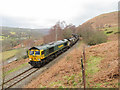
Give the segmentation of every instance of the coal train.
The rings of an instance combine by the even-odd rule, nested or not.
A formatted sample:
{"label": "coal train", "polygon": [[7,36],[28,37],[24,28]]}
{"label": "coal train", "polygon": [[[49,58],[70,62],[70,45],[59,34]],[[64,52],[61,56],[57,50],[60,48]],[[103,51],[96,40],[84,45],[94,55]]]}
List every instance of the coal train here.
{"label": "coal train", "polygon": [[40,46],[31,47],[28,51],[29,62],[28,62],[31,66],[36,67],[40,67],[46,63],[50,61],[54,58],[58,56],[59,55],[64,52],[71,47],[79,40],[79,36],[75,34],[71,37],[72,38],[60,40],[55,42],[53,42]]}

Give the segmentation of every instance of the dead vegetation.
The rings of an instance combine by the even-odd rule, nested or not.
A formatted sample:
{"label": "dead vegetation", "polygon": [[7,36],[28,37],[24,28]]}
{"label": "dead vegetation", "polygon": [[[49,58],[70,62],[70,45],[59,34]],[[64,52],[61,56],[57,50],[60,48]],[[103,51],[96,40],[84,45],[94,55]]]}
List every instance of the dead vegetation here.
{"label": "dead vegetation", "polygon": [[118,26],[118,21],[119,15],[118,17],[118,12],[116,11],[117,12],[106,13],[95,17],[91,19],[84,23],[83,24],[83,25],[89,23],[91,23],[92,27],[95,28],[100,29],[101,28],[110,27],[114,27]]}
{"label": "dead vegetation", "polygon": [[90,81],[93,81],[92,85],[91,83],[90,86],[94,87],[98,87],[97,85],[97,84],[101,85],[99,87],[111,87],[113,88],[118,87],[118,81],[119,77],[118,68],[118,42],[116,41],[112,41],[110,42],[98,45],[91,47],[87,50],[88,54],[89,55],[93,55],[98,57],[98,56],[103,58],[103,59],[98,66],[99,68],[99,72],[96,73]]}
{"label": "dead vegetation", "polygon": [[[96,67],[95,68],[91,67],[88,68],[94,72],[92,73],[87,70],[87,68],[90,63],[86,61],[86,80],[87,88],[95,88],[99,87],[100,88],[105,87],[109,88],[107,87],[117,88],[118,86],[118,77],[119,79],[118,70],[118,55],[117,51],[118,49],[118,45],[117,41],[114,41],[110,42],[97,45],[91,47],[87,47],[86,50],[87,60],[91,60],[92,61],[94,59],[95,63],[96,63],[99,58],[100,62],[94,65],[96,65]],[[75,49],[72,51],[62,59],[58,63],[54,65],[35,79],[29,84],[25,87],[28,88],[43,88],[47,87],[58,88],[66,88],[64,87],[73,88],[79,88],[83,87],[82,82],[81,68],[80,59],[82,51],[82,44],[80,47]],[[89,58],[91,57],[89,56],[93,56],[94,58]]]}

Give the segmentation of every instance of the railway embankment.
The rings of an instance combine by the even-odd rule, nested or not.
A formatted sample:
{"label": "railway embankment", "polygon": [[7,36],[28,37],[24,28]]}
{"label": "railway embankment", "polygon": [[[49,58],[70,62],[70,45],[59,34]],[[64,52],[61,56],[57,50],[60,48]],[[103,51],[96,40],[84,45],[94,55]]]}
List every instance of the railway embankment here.
{"label": "railway embankment", "polygon": [[[86,54],[86,68],[85,72],[86,78],[86,87],[89,88],[108,88],[112,87],[113,88],[117,88],[118,86],[118,80],[119,76],[118,71],[118,41],[111,41],[109,42],[100,44],[89,47],[86,46],[86,50],[85,48]],[[81,63],[80,58],[82,54],[83,47],[84,45],[82,44],[77,46],[66,55],[58,62],[44,72],[40,75],[32,80],[29,84],[24,87],[26,88],[83,88],[82,79]]]}
{"label": "railway embankment", "polygon": [[[60,60],[62,59],[60,58],[62,58],[73,49],[74,49],[76,45],[75,45],[67,51],[56,58],[49,63],[42,67],[38,70],[35,72],[31,74],[27,77],[26,75],[27,75],[26,73],[27,69],[31,68],[30,64],[29,66],[28,63],[29,62],[28,59],[23,59],[16,61],[14,61],[4,66],[4,73],[5,79],[3,80],[8,83],[7,86],[5,82],[4,87],[4,88],[8,87],[15,88],[20,88],[29,83],[30,83],[30,81],[37,77],[42,73],[44,73],[42,72],[49,68]],[[11,83],[6,81],[10,81],[8,80],[12,81],[12,85],[10,85],[8,84]],[[14,77],[18,77],[16,76],[20,76],[17,80],[17,78]],[[12,78],[15,78],[15,79],[16,80],[11,80]],[[16,82],[14,81],[18,81],[18,83]],[[20,78],[22,79],[19,80],[19,78]],[[23,72],[24,72],[25,72],[24,74]]]}

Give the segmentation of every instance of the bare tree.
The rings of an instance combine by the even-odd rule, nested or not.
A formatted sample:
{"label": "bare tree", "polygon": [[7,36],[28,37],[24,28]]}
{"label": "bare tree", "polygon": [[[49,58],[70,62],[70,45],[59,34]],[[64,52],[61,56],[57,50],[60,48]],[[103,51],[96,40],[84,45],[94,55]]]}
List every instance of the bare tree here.
{"label": "bare tree", "polygon": [[101,31],[97,30],[94,30],[96,29],[92,27],[90,23],[86,23],[88,24],[81,25],[78,29],[78,32],[81,37],[83,38],[84,42],[88,44],[88,45],[92,45],[99,44],[105,42],[106,42],[107,38],[105,34]]}
{"label": "bare tree", "polygon": [[63,39],[63,30],[61,29],[65,26],[64,25],[63,26],[64,22],[57,22],[50,30],[48,35],[44,36],[44,43],[52,42],[55,41]]}
{"label": "bare tree", "polygon": [[76,32],[76,27],[72,24],[70,24],[66,26],[63,30],[63,34],[64,38],[70,38],[73,33],[75,34]]}

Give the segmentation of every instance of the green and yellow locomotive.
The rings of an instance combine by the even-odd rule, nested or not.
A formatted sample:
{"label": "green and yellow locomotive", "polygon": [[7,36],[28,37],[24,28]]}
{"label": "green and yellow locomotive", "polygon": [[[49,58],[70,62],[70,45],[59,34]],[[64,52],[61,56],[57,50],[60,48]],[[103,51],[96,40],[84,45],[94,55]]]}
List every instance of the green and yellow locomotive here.
{"label": "green and yellow locomotive", "polygon": [[28,50],[28,55],[30,62],[28,63],[35,67],[39,67],[43,64],[50,61],[53,57],[54,58],[61,53],[67,50],[70,46],[70,42],[66,39],[62,40],[60,40],[54,43],[50,43],[42,46],[37,46],[33,47]]}
{"label": "green and yellow locomotive", "polygon": [[33,47],[28,50],[28,54],[29,60],[30,62],[28,63],[34,67],[41,67],[39,66],[46,64],[44,63],[48,62],[59,55],[60,54],[65,51],[72,46],[79,40],[79,36],[77,35],[73,35],[73,37],[68,39],[60,40],[56,42],[47,44],[46,45],[38,46]]}

